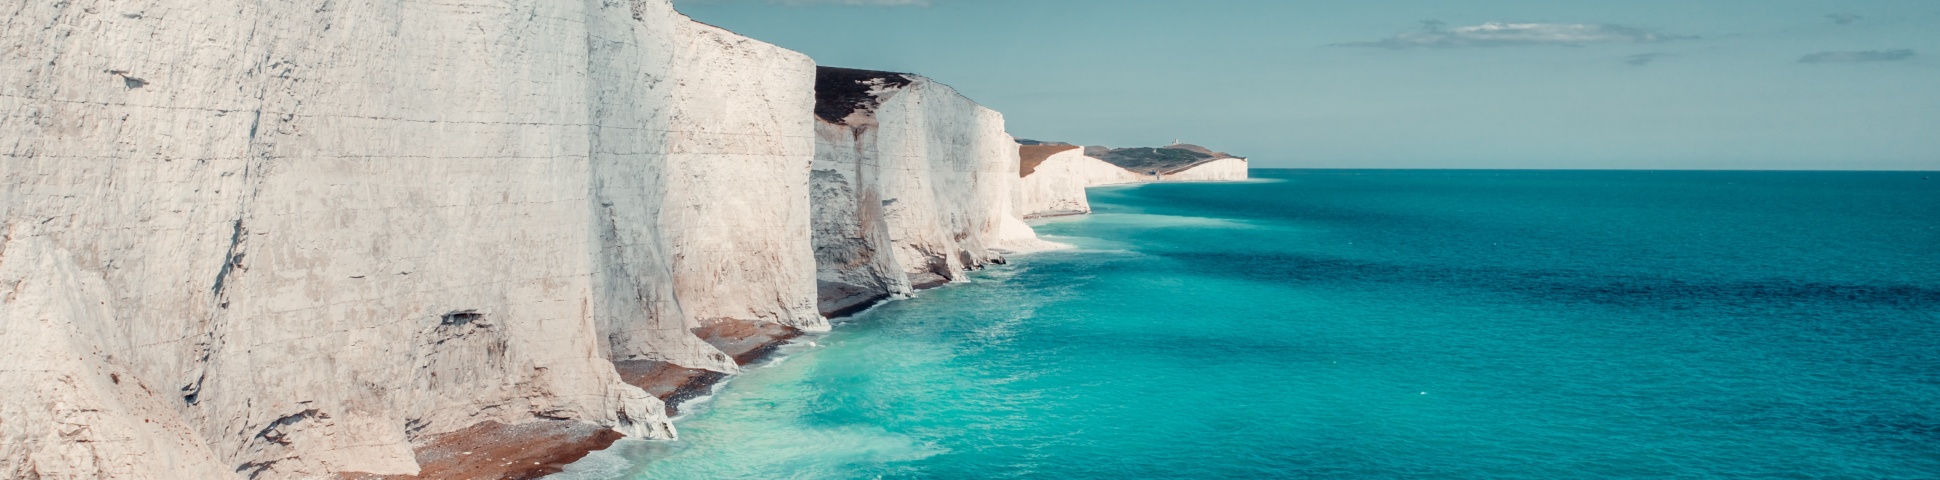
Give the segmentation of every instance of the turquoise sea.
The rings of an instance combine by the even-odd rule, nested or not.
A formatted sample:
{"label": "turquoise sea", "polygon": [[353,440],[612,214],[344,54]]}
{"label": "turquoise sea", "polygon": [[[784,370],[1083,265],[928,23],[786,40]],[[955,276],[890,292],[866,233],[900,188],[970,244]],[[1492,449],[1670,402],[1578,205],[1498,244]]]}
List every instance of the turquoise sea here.
{"label": "turquoise sea", "polygon": [[873,309],[733,380],[679,423],[679,442],[626,441],[575,465],[561,479],[992,478],[1940,478],[1940,177],[1932,173],[1880,173],[1255,170],[1256,182],[1094,188],[1097,214],[1041,222],[1040,234],[1079,248],[1026,256],[955,285]]}

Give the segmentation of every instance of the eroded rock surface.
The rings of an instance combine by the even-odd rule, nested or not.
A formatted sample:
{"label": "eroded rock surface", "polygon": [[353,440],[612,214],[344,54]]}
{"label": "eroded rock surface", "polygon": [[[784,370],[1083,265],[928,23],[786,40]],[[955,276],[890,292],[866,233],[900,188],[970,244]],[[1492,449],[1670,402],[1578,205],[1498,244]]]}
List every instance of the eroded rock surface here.
{"label": "eroded rock surface", "polygon": [[[0,134],[4,181],[0,342],[12,358],[0,366],[0,475],[9,478],[311,478],[349,472],[383,475],[421,474],[422,449],[477,425],[565,425],[576,443],[602,429],[648,438],[674,435],[661,400],[622,380],[612,361],[658,362],[711,372],[736,372],[737,360],[693,332],[722,322],[750,322],[810,331],[827,328],[815,309],[814,257],[809,243],[808,170],[814,152],[812,62],[804,56],[691,22],[664,0],[439,2],[390,0],[308,3],[225,0],[23,2],[0,22]],[[559,448],[542,434],[529,449]]]}
{"label": "eroded rock surface", "polygon": [[409,478],[541,475],[623,435],[671,439],[670,409],[796,336],[828,329],[826,316],[847,314],[885,298],[951,282],[1012,252],[1048,248],[1020,218],[1083,204],[1082,187],[1119,179],[1074,149],[1059,150],[1021,176],[1019,151],[1000,116],[937,82],[914,75],[816,67],[807,57],[681,17],[667,0],[432,2],[393,0],[305,3],[227,0],[25,2],[0,22],[0,228],[0,352],[0,476],[11,478]]}

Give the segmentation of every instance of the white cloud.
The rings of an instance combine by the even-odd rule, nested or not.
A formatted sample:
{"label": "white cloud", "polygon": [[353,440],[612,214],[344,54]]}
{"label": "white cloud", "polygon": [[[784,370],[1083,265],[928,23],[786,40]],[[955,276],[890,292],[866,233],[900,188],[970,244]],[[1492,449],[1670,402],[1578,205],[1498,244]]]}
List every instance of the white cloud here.
{"label": "white cloud", "polygon": [[1482,47],[1548,45],[1580,45],[1596,43],[1652,43],[1672,40],[1689,39],[1694,37],[1661,34],[1638,28],[1611,24],[1512,23],[1504,22],[1491,22],[1478,25],[1449,28],[1441,22],[1425,22],[1422,31],[1404,33],[1377,41],[1343,43],[1336,46],[1393,48],[1436,47]]}

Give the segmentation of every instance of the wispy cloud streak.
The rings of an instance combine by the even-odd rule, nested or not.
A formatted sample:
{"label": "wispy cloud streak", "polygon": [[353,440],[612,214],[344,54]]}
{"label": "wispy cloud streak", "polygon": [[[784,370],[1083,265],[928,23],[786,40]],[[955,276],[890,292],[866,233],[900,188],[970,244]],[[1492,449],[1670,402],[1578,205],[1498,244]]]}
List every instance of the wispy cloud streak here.
{"label": "wispy cloud streak", "polygon": [[1635,27],[1611,24],[1516,23],[1492,22],[1478,25],[1449,28],[1441,21],[1424,22],[1422,31],[1402,33],[1383,40],[1342,43],[1334,46],[1353,47],[1371,47],[1397,49],[1425,47],[1445,48],[1561,45],[1568,46],[1601,43],[1648,43],[1697,38],[1692,36],[1666,35]]}
{"label": "wispy cloud streak", "polygon": [[1659,53],[1645,53],[1626,57],[1624,63],[1635,66],[1642,66],[1650,64],[1660,58],[1665,56],[1665,54]]}
{"label": "wispy cloud streak", "polygon": [[1854,51],[1838,51],[1820,52],[1807,55],[1800,59],[1798,63],[1851,63],[1897,61],[1906,60],[1916,56],[1916,52],[1909,49],[1899,49],[1897,50]]}

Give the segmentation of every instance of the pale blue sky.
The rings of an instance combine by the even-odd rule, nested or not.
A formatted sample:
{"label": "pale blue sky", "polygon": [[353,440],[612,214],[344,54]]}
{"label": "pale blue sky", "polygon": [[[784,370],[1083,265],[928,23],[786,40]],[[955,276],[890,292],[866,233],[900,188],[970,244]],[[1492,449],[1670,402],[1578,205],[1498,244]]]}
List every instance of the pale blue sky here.
{"label": "pale blue sky", "polygon": [[699,20],[808,54],[823,65],[910,72],[934,78],[1005,114],[1011,132],[1020,137],[1122,147],[1163,145],[1176,138],[1254,158],[1257,167],[1485,168],[1940,169],[1940,0],[1666,0],[1584,1],[1532,0],[1431,1],[1427,0],[681,0],[682,11]]}

